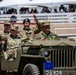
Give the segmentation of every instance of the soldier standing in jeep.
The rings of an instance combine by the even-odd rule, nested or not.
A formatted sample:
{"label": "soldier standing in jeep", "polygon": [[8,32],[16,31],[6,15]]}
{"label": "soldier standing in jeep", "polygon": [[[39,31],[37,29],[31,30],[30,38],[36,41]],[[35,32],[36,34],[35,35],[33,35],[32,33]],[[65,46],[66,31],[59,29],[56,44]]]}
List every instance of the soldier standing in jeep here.
{"label": "soldier standing in jeep", "polygon": [[48,21],[44,21],[42,24],[42,31],[37,35],[36,35],[34,39],[37,40],[59,40],[59,37],[54,33],[50,31],[50,22]]}

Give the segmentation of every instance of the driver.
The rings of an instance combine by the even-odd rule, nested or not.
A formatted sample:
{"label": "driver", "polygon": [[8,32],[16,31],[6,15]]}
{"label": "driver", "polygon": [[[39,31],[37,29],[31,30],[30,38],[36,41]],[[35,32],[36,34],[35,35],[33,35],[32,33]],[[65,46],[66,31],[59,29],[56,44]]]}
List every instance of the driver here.
{"label": "driver", "polygon": [[34,40],[59,40],[59,37],[54,33],[50,31],[50,21],[47,21],[47,20],[43,22],[42,25],[42,31],[34,37]]}

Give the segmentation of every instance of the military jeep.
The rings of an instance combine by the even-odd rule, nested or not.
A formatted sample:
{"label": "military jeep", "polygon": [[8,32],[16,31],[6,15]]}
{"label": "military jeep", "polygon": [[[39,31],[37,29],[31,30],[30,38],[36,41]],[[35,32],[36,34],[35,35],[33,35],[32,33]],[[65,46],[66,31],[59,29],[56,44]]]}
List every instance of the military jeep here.
{"label": "military jeep", "polygon": [[16,71],[18,74],[22,75],[20,74],[25,75],[76,75],[76,42],[72,41],[68,41],[69,40],[65,41],[33,41],[31,44],[30,42],[22,44],[17,53],[18,53],[17,56],[17,58],[15,60],[11,61],[5,60],[3,56],[2,57],[1,69],[4,70],[9,71],[13,71],[11,72]]}

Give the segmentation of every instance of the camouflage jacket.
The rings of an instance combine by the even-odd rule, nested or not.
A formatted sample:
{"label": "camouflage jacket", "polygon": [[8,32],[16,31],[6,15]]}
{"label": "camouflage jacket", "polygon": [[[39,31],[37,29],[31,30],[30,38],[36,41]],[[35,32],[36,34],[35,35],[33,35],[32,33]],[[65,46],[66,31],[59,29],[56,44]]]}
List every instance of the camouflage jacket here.
{"label": "camouflage jacket", "polygon": [[51,32],[49,33],[51,34],[47,35],[42,31],[34,37],[34,40],[59,40],[59,38],[55,33]]}
{"label": "camouflage jacket", "polygon": [[31,40],[35,39],[34,38],[34,35],[40,32],[41,30],[41,25],[42,24],[38,23],[38,28],[36,29],[37,28],[30,29],[28,30],[24,29],[19,32],[19,34],[21,38],[25,38]]}
{"label": "camouflage jacket", "polygon": [[9,48],[15,47],[16,45],[20,45],[21,40],[20,37],[16,36],[17,37],[14,37],[10,35],[8,38],[8,40],[7,44]]}
{"label": "camouflage jacket", "polygon": [[0,34],[2,37],[6,37],[11,33],[7,32],[6,32],[2,30],[0,30]]}

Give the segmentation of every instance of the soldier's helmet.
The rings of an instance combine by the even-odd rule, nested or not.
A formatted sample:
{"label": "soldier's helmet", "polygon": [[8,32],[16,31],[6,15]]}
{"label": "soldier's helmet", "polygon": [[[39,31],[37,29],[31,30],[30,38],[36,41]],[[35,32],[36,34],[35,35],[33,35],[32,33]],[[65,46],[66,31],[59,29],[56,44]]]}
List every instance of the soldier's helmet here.
{"label": "soldier's helmet", "polygon": [[4,26],[6,24],[11,25],[11,22],[9,20],[5,20],[4,22]]}
{"label": "soldier's helmet", "polygon": [[30,23],[30,19],[24,19],[23,22],[23,24],[27,22]]}
{"label": "soldier's helmet", "polygon": [[45,26],[50,25],[50,21],[46,20],[42,22],[42,26]]}

